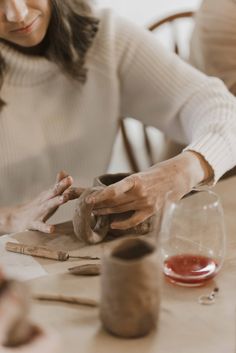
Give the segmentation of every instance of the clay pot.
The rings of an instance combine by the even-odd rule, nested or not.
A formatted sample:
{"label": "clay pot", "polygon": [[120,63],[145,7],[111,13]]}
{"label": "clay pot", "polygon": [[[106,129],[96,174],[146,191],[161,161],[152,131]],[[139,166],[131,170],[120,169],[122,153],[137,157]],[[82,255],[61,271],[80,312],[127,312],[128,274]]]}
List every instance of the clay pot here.
{"label": "clay pot", "polygon": [[31,322],[28,317],[29,313],[31,297],[27,285],[24,283],[16,280],[6,279],[0,274],[0,311],[1,315],[0,320],[0,353],[55,353],[59,350],[58,337],[54,332],[49,332]]}
{"label": "clay pot", "polygon": [[5,279],[3,278],[0,284],[0,310],[1,314],[0,327],[0,344],[13,347],[24,344],[31,337],[32,333],[31,323],[29,322],[28,318],[30,303],[30,296],[28,288],[25,283],[20,282],[16,280]]}
{"label": "clay pot", "polygon": [[125,230],[113,229],[110,228],[110,224],[114,221],[124,220],[130,217],[133,213],[133,211],[126,212],[117,214],[112,214],[105,216],[94,216],[92,212],[93,206],[86,203],[85,201],[88,195],[100,189],[115,183],[130,175],[131,174],[125,173],[118,173],[116,174],[105,174],[95,178],[94,181],[94,187],[85,190],[81,195],[77,201],[73,218],[74,231],[79,240],[83,241],[90,244],[95,244],[101,242],[108,235],[116,237],[129,234],[130,235],[143,235],[148,233],[153,230],[154,222],[154,217],[149,218],[135,227],[130,228]]}
{"label": "clay pot", "polygon": [[85,200],[86,200],[87,196],[96,191],[102,188],[98,187],[92,187],[94,188],[89,188],[84,191],[78,199],[76,203],[75,209],[72,221],[73,221],[74,232],[79,240],[89,244],[95,244],[101,242],[106,236],[108,232],[109,228],[109,216],[97,216],[93,215],[93,204],[87,204]]}
{"label": "clay pot", "polygon": [[160,273],[156,249],[150,241],[139,238],[131,238],[120,241],[113,249],[107,251],[102,258],[101,283],[101,296],[100,315],[102,323],[105,329],[116,336],[128,338],[140,337],[147,334],[156,327],[159,313],[160,299],[160,282],[159,284]]}
{"label": "clay pot", "polygon": [[34,336],[27,342],[23,344],[18,347],[8,347],[0,345],[0,352],[3,353],[58,353],[60,350],[60,342],[59,335],[52,331],[45,330],[40,327],[35,325],[33,328],[35,332]]}

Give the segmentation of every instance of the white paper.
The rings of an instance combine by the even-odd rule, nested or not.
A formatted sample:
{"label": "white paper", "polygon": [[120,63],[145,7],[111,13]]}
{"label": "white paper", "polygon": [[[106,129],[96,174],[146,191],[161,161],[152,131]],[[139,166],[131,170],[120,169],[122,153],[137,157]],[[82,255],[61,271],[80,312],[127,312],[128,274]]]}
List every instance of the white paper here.
{"label": "white paper", "polygon": [[0,266],[6,276],[10,278],[15,278],[24,281],[28,280],[47,275],[47,273],[39,263],[31,256],[26,255],[18,254],[5,250],[5,244],[9,241],[17,243],[17,240],[13,238],[9,235],[0,236]]}

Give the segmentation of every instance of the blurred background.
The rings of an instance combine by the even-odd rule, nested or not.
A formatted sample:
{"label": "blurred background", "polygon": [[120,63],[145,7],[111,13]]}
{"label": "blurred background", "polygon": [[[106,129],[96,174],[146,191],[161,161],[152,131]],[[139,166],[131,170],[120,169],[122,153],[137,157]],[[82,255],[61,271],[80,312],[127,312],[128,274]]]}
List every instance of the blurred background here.
{"label": "blurred background", "polygon": [[142,25],[146,25],[148,24],[157,18],[170,14],[177,11],[191,10],[195,10],[200,4],[201,0],[95,0],[100,5],[106,7],[111,7],[115,9],[118,13]]}

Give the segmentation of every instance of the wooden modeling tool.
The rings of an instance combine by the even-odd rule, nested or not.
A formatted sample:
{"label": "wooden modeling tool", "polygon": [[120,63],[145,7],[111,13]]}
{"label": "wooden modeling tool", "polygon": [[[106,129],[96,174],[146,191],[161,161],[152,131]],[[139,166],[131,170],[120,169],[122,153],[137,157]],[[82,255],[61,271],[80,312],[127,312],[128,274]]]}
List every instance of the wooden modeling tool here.
{"label": "wooden modeling tool", "polygon": [[33,299],[43,301],[48,301],[61,302],[71,304],[75,304],[87,306],[92,307],[96,307],[99,305],[98,302],[92,299],[76,297],[73,297],[55,294],[35,294],[34,296],[33,294]]}
{"label": "wooden modeling tool", "polygon": [[87,256],[73,256],[68,253],[70,252],[55,250],[53,250],[46,247],[40,246],[32,246],[24,244],[11,242],[7,242],[5,247],[7,251],[8,251],[21,254],[33,256],[50,259],[60,261],[65,261],[69,259],[70,258],[88,260],[97,260],[101,259],[99,257]]}

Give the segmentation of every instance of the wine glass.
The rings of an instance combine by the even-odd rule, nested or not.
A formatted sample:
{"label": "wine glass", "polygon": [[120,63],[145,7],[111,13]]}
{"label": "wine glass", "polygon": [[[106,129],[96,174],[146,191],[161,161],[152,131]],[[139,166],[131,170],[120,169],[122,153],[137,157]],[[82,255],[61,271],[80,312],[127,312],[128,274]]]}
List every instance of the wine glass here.
{"label": "wine glass", "polygon": [[221,203],[217,194],[209,190],[199,190],[193,191],[178,202],[172,201],[173,195],[170,191],[167,195],[162,215],[159,242],[160,240],[160,247],[163,270],[165,276],[170,282],[184,286],[199,286],[211,279],[218,273],[222,266],[225,255],[225,230],[223,209]]}

